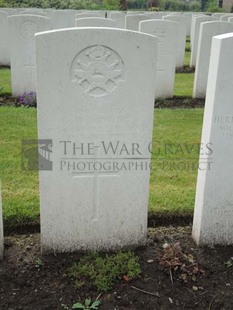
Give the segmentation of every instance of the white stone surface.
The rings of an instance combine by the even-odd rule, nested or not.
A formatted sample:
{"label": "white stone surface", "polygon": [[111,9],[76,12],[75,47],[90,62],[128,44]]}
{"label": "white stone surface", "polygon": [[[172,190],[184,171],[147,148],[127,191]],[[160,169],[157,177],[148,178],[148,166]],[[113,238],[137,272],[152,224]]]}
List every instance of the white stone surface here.
{"label": "white stone surface", "polygon": [[75,27],[75,11],[73,10],[55,10],[51,12],[50,17],[52,20],[52,29],[58,29]]}
{"label": "white stone surface", "polygon": [[9,65],[10,63],[9,41],[8,26],[8,22],[7,17],[8,19],[8,15],[6,12],[0,11],[0,65]]}
{"label": "white stone surface", "polygon": [[220,21],[221,17],[227,14],[225,13],[213,13],[212,16],[216,18]]}
{"label": "white stone surface", "polygon": [[99,12],[84,12],[75,14],[75,19],[83,18],[92,17],[100,17],[105,18],[105,13],[101,11]]}
{"label": "white stone surface", "polygon": [[194,82],[193,97],[196,98],[205,98],[207,85],[207,81],[209,68],[209,64],[212,38],[217,35],[233,32],[233,23],[223,22],[215,21],[217,22],[206,22],[201,24],[200,31],[198,49],[197,54],[197,58],[195,74]]}
{"label": "white stone surface", "polygon": [[142,15],[149,17],[149,19],[154,19],[159,20],[157,19],[162,19],[162,16],[160,12],[150,12],[152,13],[147,12]]}
{"label": "white stone surface", "polygon": [[206,102],[205,105],[204,119],[201,142],[202,146],[211,143],[210,147],[212,151],[207,153],[210,155],[203,154],[203,147],[200,156],[200,162],[204,162],[201,158],[206,157],[212,164],[204,170],[199,169],[198,174],[194,216],[193,229],[193,237],[196,243],[200,245],[212,245],[219,244],[224,245],[233,244],[233,177],[232,173],[233,169],[233,160],[232,162],[233,146],[232,140],[233,134],[233,104],[232,106],[233,90],[232,84],[233,78],[233,61],[232,57],[233,43],[233,33],[214,37],[212,43]]}
{"label": "white stone surface", "polygon": [[[53,149],[51,156],[53,171],[40,171],[40,195],[42,248],[42,252],[86,250],[108,250],[145,244],[147,232],[147,220],[150,170],[140,167],[140,162],[151,163],[148,148],[152,138],[156,65],[157,38],[142,33],[110,28],[76,28],[49,32],[36,35],[37,66],[38,110],[39,139],[52,139]],[[138,143],[142,152],[119,152],[123,144],[131,148],[132,143]],[[108,148],[110,141],[115,146],[119,140],[119,146],[114,155],[111,149],[105,152],[103,145]],[[89,142],[92,148],[89,154],[78,149],[82,142],[85,150]],[[139,162],[138,170],[127,168],[130,162],[135,164]],[[64,141],[71,141],[64,155]],[[71,150],[75,142],[76,154]],[[89,168],[87,162],[92,162]],[[121,166],[124,162],[126,169]],[[142,160],[137,157],[147,158]]]}
{"label": "white stone surface", "polygon": [[220,21],[224,21],[227,22],[229,18],[233,17],[233,14],[226,14],[220,17]]}
{"label": "white stone surface", "polygon": [[47,13],[46,15],[46,10],[37,8],[30,8],[24,9],[22,8],[18,13],[22,14],[33,15],[37,15],[46,17]]}
{"label": "white stone surface", "polygon": [[192,14],[191,12],[187,12],[182,15],[187,18],[187,31],[186,35],[189,36],[191,36],[191,30],[192,18]]}
{"label": "white stone surface", "polygon": [[51,20],[45,17],[32,15],[15,15],[8,17],[8,21],[10,41],[9,48],[10,46],[11,73],[12,92],[13,96],[17,96],[21,95],[25,92],[36,91],[36,82],[35,73],[36,69],[35,62],[35,46],[34,35],[35,33],[51,29]]}
{"label": "white stone surface", "polygon": [[228,22],[233,22],[233,17],[229,17],[231,18],[228,18]]}
{"label": "white stone surface", "polygon": [[1,182],[0,184],[0,261],[3,257],[4,247],[4,241],[3,226],[2,208],[2,203],[1,188]]}
{"label": "white stone surface", "polygon": [[133,14],[131,15],[127,15],[126,18],[126,29],[136,31],[140,30],[139,29],[139,22],[145,20],[150,20],[154,18],[147,15],[149,14]]}
{"label": "white stone surface", "polygon": [[178,39],[178,32],[179,28],[179,24],[171,21],[159,20],[151,20],[149,21],[141,21],[140,23],[139,30],[142,32],[157,36],[158,38],[158,54],[157,71],[155,85],[155,98],[166,98],[173,97],[174,85],[175,74],[176,60],[176,43]]}
{"label": "white stone surface", "polygon": [[76,19],[75,22],[75,26],[78,27],[102,27],[115,28],[119,28],[117,27],[117,23],[115,20],[111,19],[104,18],[92,17],[87,17],[89,18],[84,18]]}
{"label": "white stone surface", "polygon": [[177,53],[176,58],[176,67],[183,67],[184,63],[185,51],[186,38],[187,28],[188,23],[187,18],[180,16],[173,15],[163,16],[163,20],[166,20],[175,22],[179,24],[177,40],[176,45],[177,43],[176,49]]}
{"label": "white stone surface", "polygon": [[190,37],[190,44],[192,45],[193,40],[194,36],[195,20],[196,17],[205,16],[207,16],[203,13],[199,13],[201,14],[192,14],[191,30]]}
{"label": "white stone surface", "polygon": [[117,25],[118,29],[119,28],[125,29],[125,25],[126,13],[117,12],[115,13],[110,13],[110,18],[116,21]]}
{"label": "white stone surface", "polygon": [[218,18],[209,16],[196,16],[198,17],[194,17],[194,26],[192,43],[191,48],[190,66],[190,67],[194,66],[195,68],[196,64],[197,52],[199,36],[200,31],[200,27],[201,23],[209,21],[218,21]]}

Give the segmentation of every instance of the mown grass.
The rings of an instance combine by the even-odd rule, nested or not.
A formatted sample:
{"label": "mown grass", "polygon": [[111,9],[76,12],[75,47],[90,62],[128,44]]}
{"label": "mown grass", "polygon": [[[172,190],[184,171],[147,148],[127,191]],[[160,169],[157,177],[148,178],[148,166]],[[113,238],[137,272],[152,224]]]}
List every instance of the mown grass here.
{"label": "mown grass", "polygon": [[1,107],[0,110],[0,179],[2,183],[3,201],[3,208],[4,220],[14,224],[21,223],[29,220],[33,220],[37,218],[39,214],[38,181],[38,173],[34,172],[22,171],[21,166],[21,139],[37,139],[37,132],[36,109],[30,108]]}
{"label": "mown grass", "polygon": [[187,97],[191,97],[193,92],[194,74],[195,73],[177,73],[175,77],[175,81],[174,94],[176,96]]}
{"label": "mown grass", "polygon": [[11,94],[11,76],[10,69],[0,69],[0,95],[3,94]]}
{"label": "mown grass", "polygon": [[198,143],[200,142],[203,113],[203,109],[179,109],[175,110],[165,109],[155,111],[153,138],[154,144],[154,150],[152,160],[154,169],[151,174],[150,189],[150,211],[158,213],[185,213],[189,214],[193,211],[194,203],[199,151]]}
{"label": "mown grass", "polygon": [[[200,142],[200,136],[201,130],[203,109],[180,109],[174,110],[166,109],[162,110],[160,109],[155,111],[153,140],[159,142],[155,147],[153,157],[153,169],[151,174],[150,195],[150,211],[158,213],[190,213],[193,209],[197,169],[191,170],[182,166],[187,162],[197,164],[198,160],[198,153],[196,149],[189,154],[185,151],[176,153],[176,146],[187,144],[190,145]],[[33,171],[23,171],[21,168],[21,139],[35,139],[37,135],[36,109],[32,108],[24,108],[0,107],[0,178],[2,182],[4,220],[11,224],[28,222],[37,219],[39,215],[38,173]],[[164,152],[165,145],[172,143],[175,145],[172,149],[173,155],[170,151]],[[157,153],[160,148],[161,154]]]}

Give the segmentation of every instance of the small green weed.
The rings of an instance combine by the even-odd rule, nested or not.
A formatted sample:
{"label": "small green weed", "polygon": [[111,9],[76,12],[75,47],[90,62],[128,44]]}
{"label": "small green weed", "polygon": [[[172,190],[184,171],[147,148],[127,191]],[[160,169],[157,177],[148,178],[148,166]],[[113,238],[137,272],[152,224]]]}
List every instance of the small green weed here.
{"label": "small green weed", "polygon": [[[86,298],[88,299],[85,299],[84,303],[79,303],[81,302],[75,303],[72,307],[72,309],[76,309],[89,310],[98,310],[99,308],[100,303],[101,303],[98,299],[98,298],[94,301],[90,300],[92,299]],[[61,306],[63,310],[68,310],[70,309],[67,305],[63,304]]]}
{"label": "small green weed", "polygon": [[100,303],[101,302],[97,300],[93,302],[92,303],[91,299],[86,299],[84,303],[85,304],[79,303],[75,303],[72,307],[72,309],[76,309],[91,310],[98,310]]}
{"label": "small green weed", "polygon": [[37,268],[39,268],[44,266],[44,262],[39,258],[37,258],[35,262],[36,269]]}
{"label": "small green weed", "polygon": [[80,262],[73,265],[68,271],[68,275],[75,280],[75,286],[78,288],[85,286],[89,286],[93,287],[99,291],[105,292],[109,290],[115,282],[123,277],[128,280],[130,280],[137,277],[141,272],[140,266],[138,261],[138,257],[133,253],[129,251],[130,252],[121,252],[114,254],[110,255],[106,254],[102,257],[97,254],[93,254],[87,255],[80,259]]}
{"label": "small green weed", "polygon": [[225,262],[224,263],[227,268],[229,268],[233,267],[233,257],[230,258],[230,259]]}

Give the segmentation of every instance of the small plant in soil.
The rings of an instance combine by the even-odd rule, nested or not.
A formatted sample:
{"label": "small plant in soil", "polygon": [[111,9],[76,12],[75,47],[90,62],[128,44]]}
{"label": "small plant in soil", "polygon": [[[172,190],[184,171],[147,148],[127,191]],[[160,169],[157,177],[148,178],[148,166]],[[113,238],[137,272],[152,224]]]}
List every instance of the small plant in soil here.
{"label": "small plant in soil", "polygon": [[233,257],[232,257],[225,262],[224,263],[227,268],[229,268],[233,267]]}
{"label": "small plant in soil", "polygon": [[159,251],[157,258],[160,266],[166,273],[169,272],[171,279],[172,283],[174,277],[181,281],[186,282],[191,278],[195,282],[197,276],[200,276],[204,274],[204,272],[195,260],[192,254],[187,254],[183,252],[180,243],[176,243],[172,244],[165,243],[162,250]]}
{"label": "small plant in soil", "polygon": [[86,299],[84,303],[83,304],[81,303],[75,303],[72,307],[72,309],[76,309],[89,310],[97,310],[99,309],[100,301],[97,300],[93,302],[92,303],[91,299]]}
{"label": "small plant in soil", "polygon": [[36,107],[37,105],[36,97],[36,93],[34,92],[28,92],[30,93],[25,92],[25,93],[17,98],[18,104],[22,106],[29,107]]}
{"label": "small plant in soil", "polygon": [[68,274],[75,282],[75,286],[78,288],[84,287],[83,286],[103,292],[108,291],[117,280],[122,279],[129,281],[137,277],[141,272],[140,265],[138,261],[138,257],[133,253],[129,251],[130,252],[121,252],[114,254],[110,255],[106,254],[103,257],[97,254],[93,254],[87,255],[80,259],[80,261],[68,269]]}
{"label": "small plant in soil", "polygon": [[35,262],[35,267],[38,268],[45,266],[44,265],[43,261],[39,258],[37,258]]}

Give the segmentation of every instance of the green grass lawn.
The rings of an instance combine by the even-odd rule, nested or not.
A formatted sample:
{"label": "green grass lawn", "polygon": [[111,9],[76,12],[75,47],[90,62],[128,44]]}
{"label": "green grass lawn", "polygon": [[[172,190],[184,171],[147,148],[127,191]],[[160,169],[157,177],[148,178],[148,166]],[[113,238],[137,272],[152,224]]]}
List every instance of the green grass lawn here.
{"label": "green grass lawn", "polygon": [[0,69],[0,94],[11,94],[11,79],[10,70],[8,69]]}
{"label": "green grass lawn", "polygon": [[195,73],[177,73],[175,77],[175,81],[174,94],[176,96],[180,96],[191,97],[193,92],[194,74]]}
{"label": "green grass lawn", "polygon": [[38,185],[38,174],[34,172],[21,171],[21,139],[36,139],[37,135],[36,109],[8,107],[1,107],[0,110],[0,179],[2,183],[4,219],[9,221],[13,219],[13,222],[22,222],[25,220],[33,219],[38,216],[39,212]]}
{"label": "green grass lawn", "polygon": [[[191,154],[174,151],[178,145],[191,145],[199,142],[201,130],[203,109],[180,109],[172,110],[166,109],[162,110],[160,109],[155,111],[154,129],[153,140],[159,142],[161,153],[157,155],[159,147],[154,147],[153,164],[153,170],[151,174],[150,195],[150,211],[158,213],[189,213],[193,211],[197,168],[191,171],[187,168],[180,166],[186,163],[197,163],[198,154],[196,148]],[[2,183],[4,219],[8,224],[23,223],[39,218],[38,173],[31,171],[23,171],[21,168],[21,139],[34,139],[37,137],[36,120],[36,109],[28,108],[0,107],[0,159],[0,178]],[[175,146],[167,152],[164,151],[164,145],[172,142]]]}

